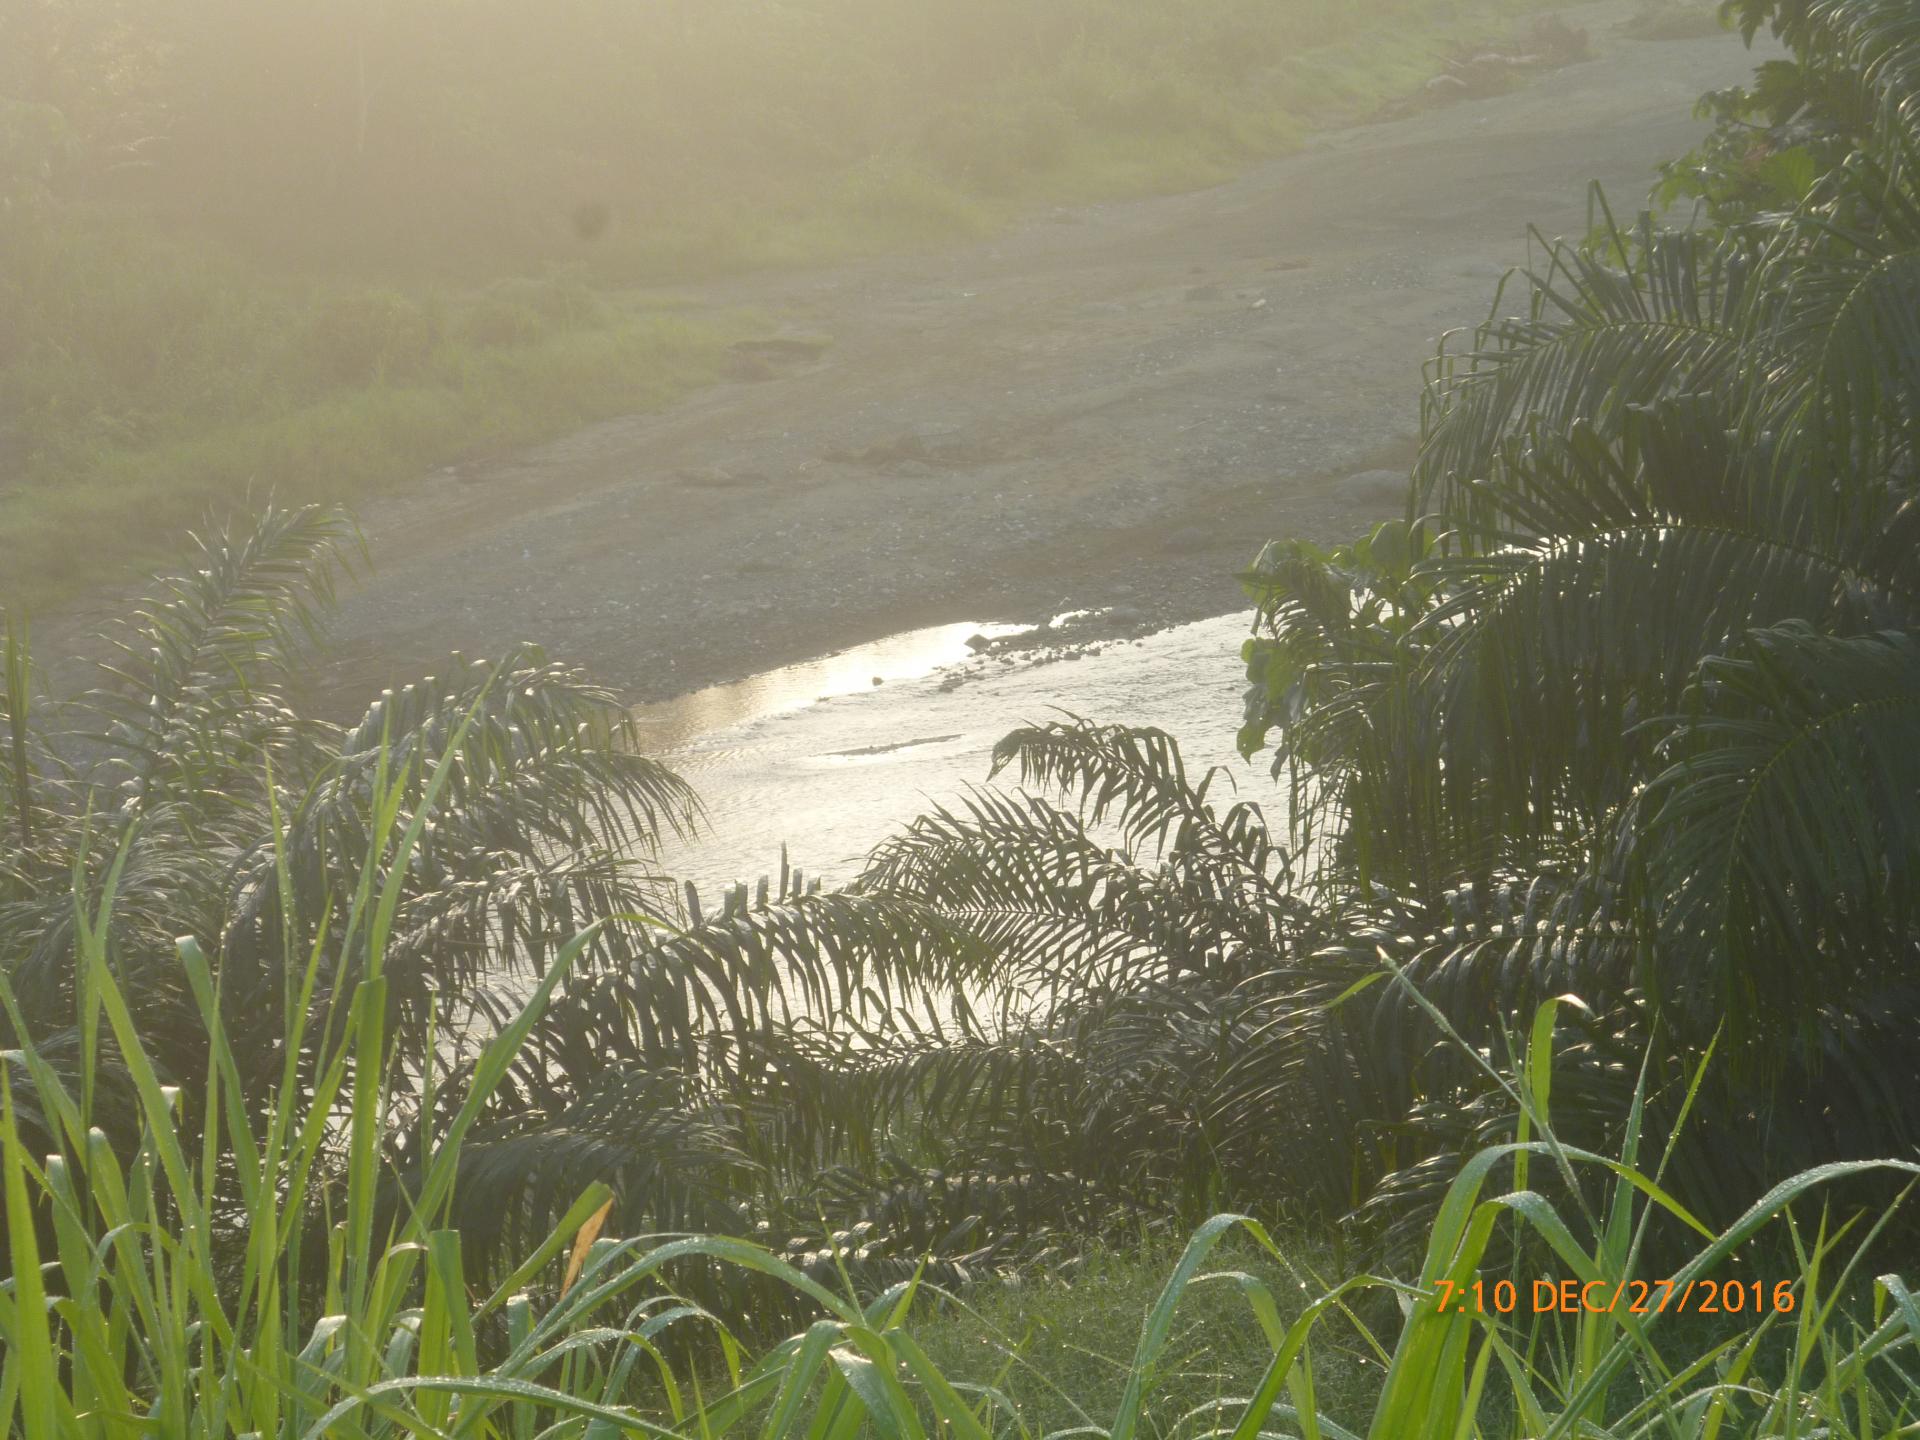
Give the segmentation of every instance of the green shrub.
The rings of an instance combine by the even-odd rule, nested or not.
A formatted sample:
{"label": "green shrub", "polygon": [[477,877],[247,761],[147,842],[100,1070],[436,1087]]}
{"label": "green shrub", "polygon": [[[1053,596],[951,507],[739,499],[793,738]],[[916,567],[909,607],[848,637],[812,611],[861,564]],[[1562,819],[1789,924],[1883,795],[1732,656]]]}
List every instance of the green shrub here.
{"label": "green shrub", "polygon": [[1005,110],[970,106],[950,108],[928,124],[918,146],[936,172],[960,185],[994,195],[1008,195],[1067,163],[1080,133],[1074,112],[1058,99],[1032,99]]}
{"label": "green shrub", "polygon": [[539,310],[528,304],[502,295],[490,293],[479,298],[466,307],[460,316],[459,329],[461,337],[466,343],[481,347],[524,346],[539,338],[547,329],[547,322]]}
{"label": "green shrub", "polygon": [[356,386],[387,379],[399,379],[420,372],[441,339],[441,324],[434,307],[391,291],[365,291],[326,297],[315,304],[302,337],[301,347],[319,385],[327,387]]}

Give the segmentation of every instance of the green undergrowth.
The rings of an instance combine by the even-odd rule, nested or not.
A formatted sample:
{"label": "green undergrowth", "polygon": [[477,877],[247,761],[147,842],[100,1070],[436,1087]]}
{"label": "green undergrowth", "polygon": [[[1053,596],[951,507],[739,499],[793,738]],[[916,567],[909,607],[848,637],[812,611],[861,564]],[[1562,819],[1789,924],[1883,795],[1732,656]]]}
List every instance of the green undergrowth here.
{"label": "green undergrowth", "polygon": [[720,375],[728,343],[760,327],[755,316],[604,296],[573,275],[497,284],[472,293],[293,282],[233,257],[162,240],[134,241],[92,222],[71,222],[19,270],[11,305],[26,337],[21,358],[0,377],[20,419],[0,467],[0,604],[46,603],[161,562],[178,532],[205,514],[263,494],[341,501],[367,497],[445,462],[539,440],[607,415],[652,408]]}
{"label": "green undergrowth", "polygon": [[[1452,43],[1513,33],[1538,0],[1379,1],[1362,9],[1311,0],[1276,6],[1213,0],[1194,9],[1153,5],[1076,19],[1072,5],[1035,28],[1061,30],[1042,55],[995,54],[989,41],[925,97],[909,82],[903,34],[869,33],[830,93],[751,70],[794,63],[782,46],[830,39],[741,35],[732,89],[709,96],[690,79],[686,105],[740,106],[742,114],[626,118],[667,128],[609,152],[633,160],[604,184],[647,183],[584,234],[545,184],[538,132],[516,134],[480,185],[499,189],[491,211],[429,172],[409,179],[408,215],[370,190],[366,210],[302,210],[302,187],[263,178],[246,216],[167,203],[0,192],[0,474],[0,605],[40,608],[152,567],[157,541],[268,485],[288,503],[367,497],[451,460],[561,434],[586,421],[654,406],[722,374],[726,344],[756,330],[753,318],[661,303],[642,286],[911,249],[993,232],[1044,206],[1199,187],[1293,146],[1311,128],[1360,120],[1424,83]],[[246,130],[244,109],[225,128]]]}
{"label": "green undergrowth", "polygon": [[[1102,1422],[1116,1411],[1131,1379],[1141,1317],[1150,1311],[1184,1247],[1158,1236],[1131,1247],[1099,1246],[1058,1269],[985,1282],[925,1317],[916,1335],[928,1355],[946,1374],[991,1379],[1035,1434],[1048,1434]],[[1192,1286],[1182,1300],[1142,1404],[1143,1431],[1154,1436],[1174,1433],[1183,1417],[1254,1390],[1273,1353],[1234,1279],[1216,1279]],[[1247,1275],[1268,1288],[1284,1321],[1291,1323],[1343,1273],[1330,1244],[1315,1234],[1276,1231],[1277,1255],[1237,1231],[1223,1237],[1208,1267],[1222,1276]],[[1328,1325],[1316,1375],[1326,1412],[1349,1417],[1364,1413],[1377,1396],[1382,1368],[1355,1330],[1342,1339]]]}
{"label": "green undergrowth", "polygon": [[[505,1440],[715,1440],[733,1433],[768,1440],[1030,1440],[1034,1437],[1367,1440],[1889,1439],[1913,1433],[1920,1306],[1898,1275],[1878,1270],[1873,1216],[1837,1220],[1820,1206],[1829,1181],[1912,1165],[1833,1165],[1785,1180],[1719,1233],[1703,1227],[1661,1187],[1667,1157],[1642,1134],[1638,1093],[1616,1157],[1578,1152],[1556,1139],[1549,1119],[1555,1002],[1541,1008],[1521,1070],[1500,1080],[1520,1110],[1519,1139],[1468,1156],[1437,1210],[1417,1270],[1322,1275],[1253,1220],[1225,1214],[1206,1222],[1177,1254],[1155,1244],[1026,1286],[938,1292],[918,1274],[872,1295],[806,1277],[751,1243],[717,1236],[623,1238],[601,1233],[613,1192],[593,1183],[534,1252],[507,1270],[475,1263],[446,1216],[468,1130],[592,932],[566,947],[527,1005],[481,1052],[397,1211],[380,1205],[393,1069],[383,952],[403,870],[452,767],[444,754],[410,823],[382,774],[369,820],[374,846],[338,934],[366,945],[365,975],[340,1014],[316,1001],[326,936],[289,980],[287,1068],[270,1095],[242,1093],[217,970],[191,938],[178,943],[183,999],[207,1026],[207,1068],[194,1085],[170,1084],[153,1068],[106,949],[126,851],[95,892],[76,893],[76,1031],[33,1036],[4,977],[0,993],[15,1045],[0,1056],[0,1167],[8,1274],[0,1290],[0,1434],[50,1440],[249,1435],[315,1440],[426,1436]],[[1637,1277],[1724,1277],[1764,1234],[1795,1262],[1770,1278],[1793,1303],[1723,1336],[1667,1333],[1661,1318],[1603,1311],[1561,1320],[1445,1312],[1443,1300],[1471,1283],[1543,1268],[1606,1289]],[[674,1278],[703,1270],[745,1271],[804,1300],[818,1317],[772,1345],[736,1339],[736,1321],[677,1295]],[[1653,1221],[1687,1234],[1684,1260],[1655,1269],[1644,1248]],[[100,1127],[109,1092],[138,1115],[132,1137]],[[310,1079],[297,1060],[310,1018],[319,1036]]]}
{"label": "green undergrowth", "polygon": [[[165,1009],[134,989],[124,916],[145,906],[154,870],[142,833],[168,819],[134,802],[98,820],[117,836],[102,873],[74,867],[62,991],[31,1022],[16,983],[44,984],[30,965],[0,971],[0,1254],[0,1435],[37,1440],[399,1439],[647,1440],[1066,1440],[1352,1440],[1888,1440],[1911,1434],[1920,1405],[1920,1308],[1885,1240],[1920,1166],[1895,1160],[1829,1164],[1783,1179],[1721,1227],[1705,1225],[1667,1188],[1674,1152],[1715,1052],[1699,1053],[1668,1134],[1650,1131],[1644,1067],[1606,1152],[1574,1148],[1554,1128],[1557,1019],[1578,1002],[1546,1001],[1497,1066],[1416,989],[1408,994],[1513,1109],[1512,1138],[1457,1157],[1414,1252],[1396,1258],[1221,1213],[1176,1247],[1159,1237],[1010,1282],[933,1281],[929,1265],[858,1281],[856,1255],[807,1274],[760,1246],[725,1234],[614,1233],[614,1187],[587,1179],[541,1239],[496,1255],[455,1219],[487,1110],[598,935],[613,924],[674,925],[635,912],[604,916],[558,948],[517,1014],[503,1011],[456,1068],[427,1063],[419,1109],[404,1100],[405,1022],[389,967],[409,877],[471,768],[465,746],[488,701],[489,680],[434,750],[376,748],[349,842],[330,856],[341,898],[312,929],[300,922],[294,866],[307,860],[275,802],[262,886],[282,949],[277,987],[246,962],[188,935],[172,943]],[[1764,1281],[1766,1311],[1719,1327],[1616,1304],[1547,1318],[1497,1302],[1502,1280],[1528,1294],[1543,1275],[1614,1293],[1633,1282]],[[192,1063],[155,1064],[157,1030],[201,1050]],[[1867,1179],[1881,1183],[1884,1203],[1847,1201]],[[1494,1306],[1448,1305],[1479,1282]],[[1378,983],[1410,984],[1383,954]]]}
{"label": "green undergrowth", "polygon": [[[936,113],[912,141],[883,148],[827,179],[757,185],[753,193],[686,208],[632,235],[616,235],[599,263],[618,273],[688,278],[767,266],[817,263],[889,252],[994,232],[1051,203],[1085,203],[1194,189],[1227,180],[1250,162],[1287,153],[1315,130],[1362,122],[1426,84],[1454,49],[1524,35],[1528,18],[1556,11],[1539,0],[1444,0],[1443,4],[1370,4],[1363,28],[1352,27],[1350,7],[1292,6],[1300,32],[1316,38],[1304,48],[1287,43],[1285,26],[1238,35],[1217,16],[1208,66],[1181,52],[1180,38],[1135,19],[1133,45],[1090,48],[1045,74],[1022,72],[980,102]],[[1256,8],[1223,0],[1200,8],[1225,14]]]}

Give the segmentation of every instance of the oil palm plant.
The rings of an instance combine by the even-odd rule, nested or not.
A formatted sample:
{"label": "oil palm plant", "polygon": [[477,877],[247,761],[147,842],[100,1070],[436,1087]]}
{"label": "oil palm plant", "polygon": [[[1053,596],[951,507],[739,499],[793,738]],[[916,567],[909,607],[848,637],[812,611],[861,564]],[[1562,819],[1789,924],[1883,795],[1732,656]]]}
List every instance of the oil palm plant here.
{"label": "oil palm plant", "polygon": [[[1032,1254],[1061,1233],[1206,1213],[1225,1183],[1271,1172],[1278,1156],[1318,1144],[1324,1176],[1346,1197],[1341,1087],[1320,1084],[1315,1043],[1335,1021],[1313,1003],[1300,962],[1321,938],[1257,806],[1244,801],[1218,811],[1164,732],[1067,720],[1017,730],[998,747],[995,771],[1016,766],[1027,785],[1066,797],[977,791],[956,808],[936,810],[880,846],[858,878],[840,894],[809,894],[789,879],[646,941],[639,963],[602,967],[560,993],[531,1038],[521,1084],[528,1099],[469,1158],[519,1181],[470,1189],[472,1225],[514,1243],[548,1225],[583,1178],[625,1177],[617,1222],[626,1230],[676,1217],[769,1236],[800,1259],[832,1269],[835,1245],[880,1269],[930,1253],[957,1267]],[[730,1173],[707,1190],[707,1208],[663,1208],[656,1188],[632,1180],[658,1168],[657,1130],[705,1124]]]}
{"label": "oil palm plant", "polygon": [[[793,873],[705,908],[656,869],[660,844],[697,823],[697,801],[677,775],[637,753],[614,697],[524,646],[491,663],[452,658],[443,673],[379,696],[356,723],[336,726],[302,714],[294,689],[355,538],[337,513],[271,509],[251,528],[211,532],[194,565],[103,642],[99,685],[64,703],[42,693],[21,634],[10,634],[0,850],[0,940],[10,1035],[89,1081],[94,1119],[126,1142],[138,1133],[138,1101],[112,1054],[94,1055],[74,961],[94,928],[158,1073],[196,1095],[208,1081],[206,1013],[178,959],[181,934],[206,945],[239,1093],[264,1098],[288,1065],[309,1084],[342,1048],[370,945],[379,945],[394,1073],[387,1100],[385,1205],[396,1215],[469,1092],[478,1059],[569,939],[591,930],[509,1071],[496,1079],[463,1147],[452,1209],[475,1256],[504,1255],[552,1225],[591,1180],[614,1184],[620,1233],[677,1226],[762,1235],[828,1269],[837,1233],[874,1278],[931,1250],[956,1267],[1032,1247],[1060,1228],[1161,1213],[1168,1183],[1199,1213],[1217,1188],[1221,1148],[1277,1077],[1246,1065],[1266,1016],[1241,988],[1301,948],[1312,925],[1255,805],[1217,815],[1161,733],[1057,723],[1010,736],[998,763],[1082,796],[1078,806],[981,794],[890,841],[847,891],[825,895]],[[342,932],[336,920],[391,889],[394,909],[382,924]],[[23,1124],[50,1140],[31,1074],[15,1080]],[[415,835],[398,872],[381,869],[379,837],[398,827]],[[262,1016],[309,1015],[290,1062],[287,1034]]]}
{"label": "oil palm plant", "polygon": [[[127,1144],[138,1134],[138,1099],[113,1053],[94,1054],[74,957],[97,940],[159,1075],[195,1095],[208,1083],[206,1009],[179,960],[181,934],[206,946],[238,1094],[265,1099],[288,1066],[309,1085],[342,1049],[370,946],[379,945],[394,1075],[385,1105],[386,1207],[396,1218],[470,1090],[479,1058],[568,940],[591,930],[509,1071],[496,1079],[463,1147],[452,1209],[476,1257],[505,1256],[560,1217],[591,1180],[613,1183],[621,1234],[676,1226],[763,1235],[822,1269],[847,1261],[875,1280],[933,1250],[954,1268],[1035,1247],[1060,1228],[1165,1212],[1160,1190],[1172,1183],[1196,1214],[1217,1190],[1221,1146],[1270,1074],[1244,1068],[1263,1016],[1238,989],[1300,948],[1312,925],[1255,805],[1215,813],[1164,734],[1067,722],[1010,736],[999,762],[1082,795],[1077,807],[980,793],[962,812],[931,815],[882,848],[856,885],[825,895],[793,873],[705,908],[658,872],[660,844],[697,823],[693,793],[665,767],[636,753],[614,697],[525,646],[490,664],[453,657],[442,673],[379,696],[356,723],[335,726],[301,713],[294,686],[355,541],[343,517],[313,508],[269,511],[253,527],[209,533],[194,564],[101,643],[100,683],[71,701],[45,695],[20,632],[8,638],[0,871],[0,942],[9,1035],[89,1084],[89,1114]],[[32,1074],[14,1083],[23,1125],[51,1141]],[[383,924],[343,930],[337,920],[391,889],[394,908]],[[383,870],[379,835],[413,833],[402,868]],[[307,1015],[297,1042],[262,1017]]]}
{"label": "oil palm plant", "polygon": [[1702,231],[1617,226],[1598,197],[1594,232],[1581,244],[1549,243],[1463,347],[1446,344],[1430,369],[1406,516],[1339,551],[1275,544],[1247,576],[1261,631],[1249,645],[1248,748],[1277,731],[1275,771],[1291,778],[1296,828],[1328,903],[1362,914],[1386,898],[1406,919],[1383,948],[1459,1022],[1486,1035],[1536,998],[1576,988],[1619,1034],[1668,1035],[1674,1064],[1724,1030],[1730,1056],[1715,1103],[1732,1123],[1780,1106],[1756,1144],[1677,1162],[1730,1204],[1754,1179],[1837,1153],[1911,1152],[1917,1138],[1888,1087],[1915,1083],[1916,990],[1920,696],[1912,657],[1920,620],[1920,163],[1920,31],[1911,6],[1894,0],[1798,0],[1744,6],[1750,29],[1768,18],[1860,126],[1859,143],[1791,208]]}
{"label": "oil palm plant", "polygon": [[[661,884],[643,860],[663,836],[688,828],[697,811],[691,790],[667,769],[623,746],[625,718],[609,694],[525,646],[490,664],[453,658],[444,674],[380,696],[359,722],[342,728],[301,714],[289,683],[320,623],[337,569],[353,555],[353,531],[340,515],[312,507],[269,511],[250,529],[216,531],[201,542],[199,561],[98,644],[100,684],[64,703],[38,692],[23,634],[9,631],[0,852],[0,957],[15,1003],[7,1026],[27,1029],[46,1052],[79,1060],[87,1018],[76,1013],[75,957],[92,901],[111,875],[116,896],[103,942],[154,1061],[172,1083],[195,1085],[206,1065],[206,1034],[177,959],[176,936],[195,935],[213,953],[243,1085],[280,1073],[285,1036],[256,1017],[280,1015],[301,971],[288,958],[323,953],[311,1000],[318,1017],[297,1067],[310,1076],[336,1045],[372,939],[384,947],[391,1024],[410,1039],[400,1061],[417,1094],[480,977],[540,973],[587,918],[641,912],[658,902]],[[374,878],[359,865],[395,821],[421,829],[402,872],[376,879],[395,899],[385,934],[326,944],[329,928]],[[604,928],[594,963],[609,963],[632,946],[620,928]],[[100,1123],[125,1134],[133,1121],[107,1107]]]}

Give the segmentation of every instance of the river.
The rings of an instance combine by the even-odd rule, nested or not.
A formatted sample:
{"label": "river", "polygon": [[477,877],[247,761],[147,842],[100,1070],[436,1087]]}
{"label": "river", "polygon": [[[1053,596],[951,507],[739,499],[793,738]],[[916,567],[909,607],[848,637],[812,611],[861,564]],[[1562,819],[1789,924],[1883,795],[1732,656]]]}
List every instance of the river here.
{"label": "river", "polygon": [[963,798],[969,786],[986,783],[994,742],[1021,723],[1044,721],[1068,712],[1094,720],[1163,728],[1176,737],[1195,781],[1209,764],[1225,765],[1243,794],[1263,795],[1273,787],[1264,762],[1243,762],[1233,747],[1244,685],[1238,654],[1249,620],[1244,610],[1138,638],[975,655],[966,642],[976,634],[1005,635],[1021,627],[956,623],[897,634],[881,641],[635,710],[643,745],[694,783],[708,809],[707,831],[663,856],[663,868],[714,896],[731,884],[778,872],[783,843],[793,864],[831,884],[851,878],[874,843],[934,805]]}

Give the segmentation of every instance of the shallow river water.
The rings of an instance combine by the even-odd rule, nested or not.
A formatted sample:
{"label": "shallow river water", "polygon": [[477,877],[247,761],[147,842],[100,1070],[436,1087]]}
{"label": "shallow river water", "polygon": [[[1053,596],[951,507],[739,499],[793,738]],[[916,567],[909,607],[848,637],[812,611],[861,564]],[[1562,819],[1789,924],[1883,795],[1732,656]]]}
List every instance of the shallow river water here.
{"label": "shallow river water", "polygon": [[1262,760],[1243,762],[1233,748],[1244,682],[1238,656],[1248,617],[1241,611],[1130,640],[1104,642],[1072,659],[1048,658],[1048,648],[974,657],[967,638],[1008,633],[1021,627],[956,624],[917,631],[636,710],[644,746],[695,784],[708,810],[709,833],[664,855],[663,868],[714,896],[728,885],[778,871],[783,842],[794,865],[831,883],[850,879],[873,844],[935,803],[953,800],[986,781],[992,747],[1010,729],[1070,712],[1096,721],[1161,726],[1176,737],[1195,780],[1211,764],[1227,765],[1242,794],[1263,798],[1273,787]]}

